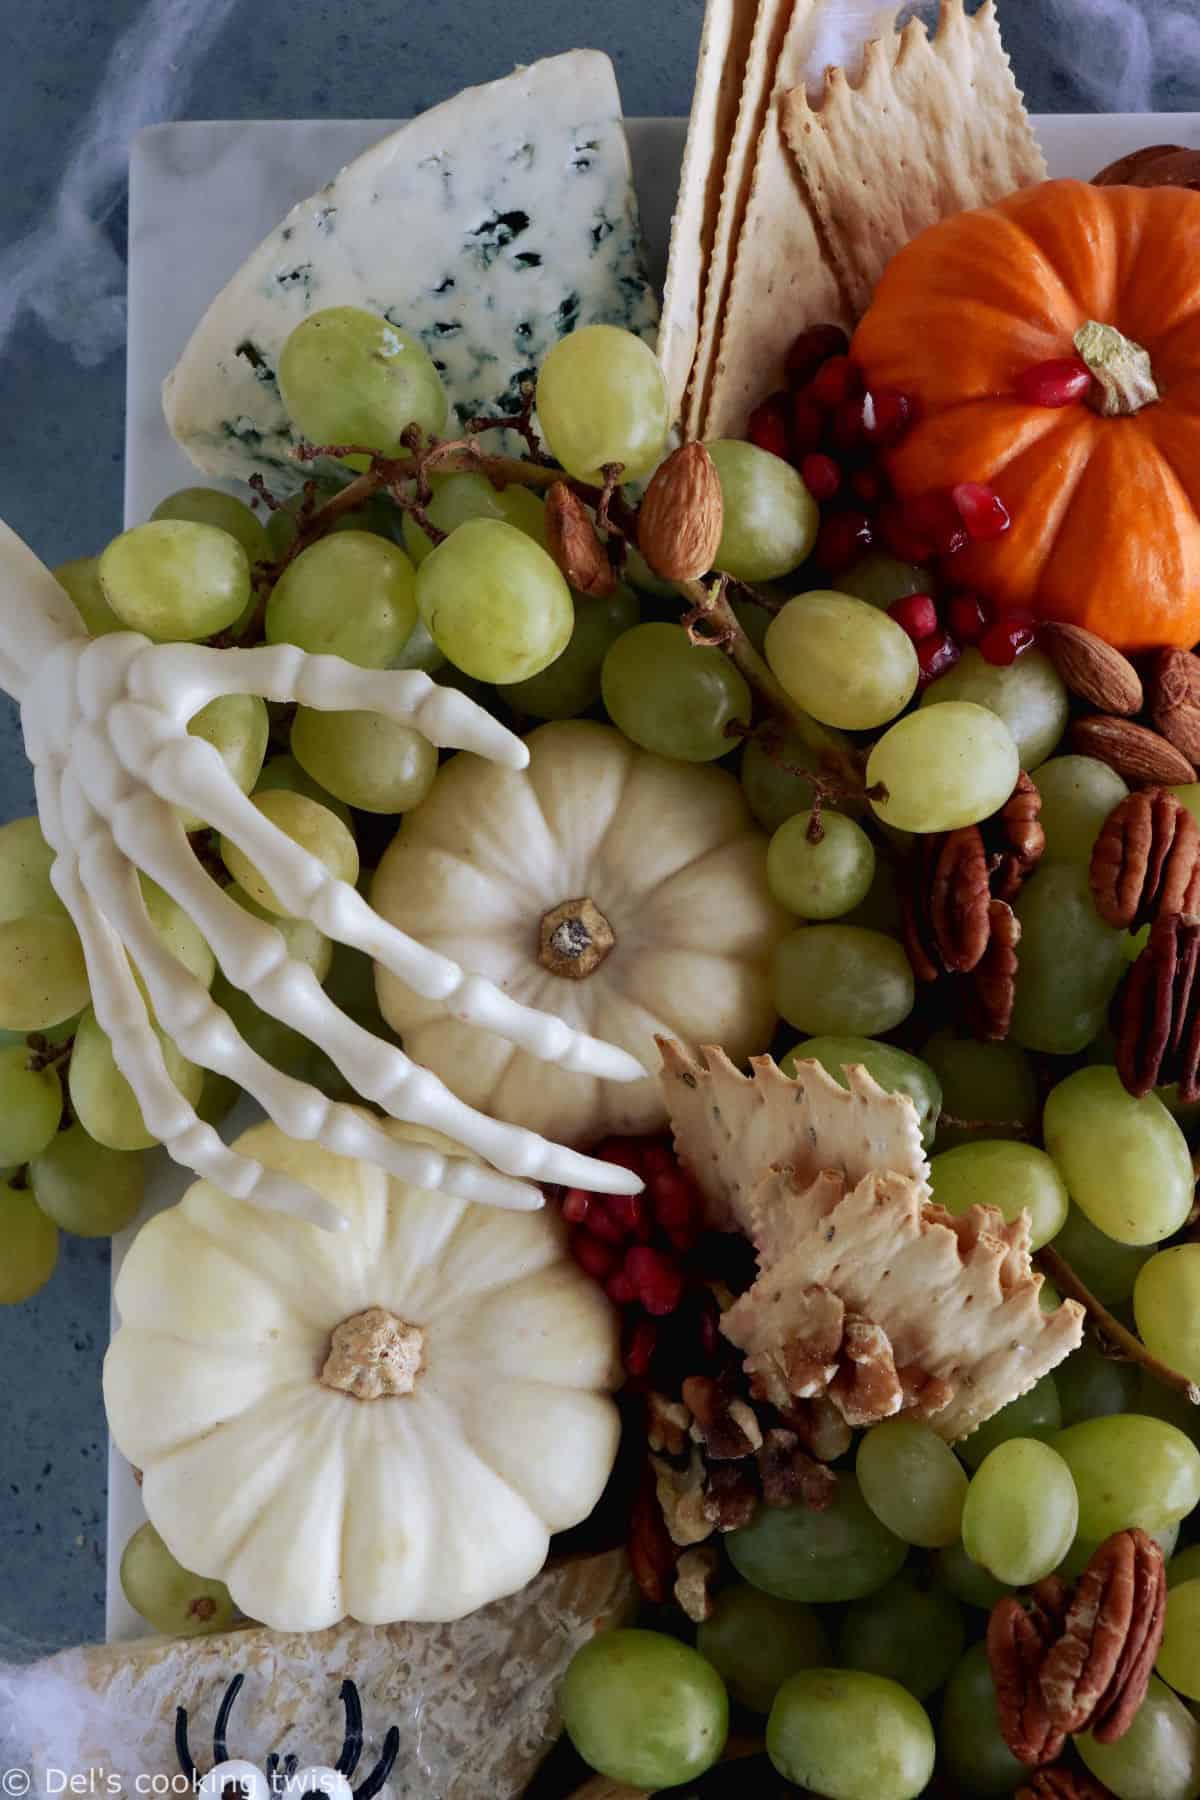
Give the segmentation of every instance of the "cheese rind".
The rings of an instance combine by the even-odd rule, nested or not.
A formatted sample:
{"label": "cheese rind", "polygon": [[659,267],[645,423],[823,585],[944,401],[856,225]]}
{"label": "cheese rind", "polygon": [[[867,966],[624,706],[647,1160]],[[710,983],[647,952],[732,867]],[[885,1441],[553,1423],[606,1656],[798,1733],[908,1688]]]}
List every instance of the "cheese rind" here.
{"label": "cheese rind", "polygon": [[209,307],[163,388],[167,424],[195,464],[209,474],[243,479],[262,472],[280,489],[298,486],[303,472],[290,455],[296,443],[275,381],[279,354],[291,329],[313,311],[350,304],[381,314],[420,338],[440,369],[459,421],[518,409],[520,388],[557,340],[578,325],[604,321],[653,337],[659,309],[645,269],[637,204],[613,67],[601,52],[575,51],[518,70],[502,80],[463,92],[405,125],[348,166],[320,192],[300,203],[255,251]]}

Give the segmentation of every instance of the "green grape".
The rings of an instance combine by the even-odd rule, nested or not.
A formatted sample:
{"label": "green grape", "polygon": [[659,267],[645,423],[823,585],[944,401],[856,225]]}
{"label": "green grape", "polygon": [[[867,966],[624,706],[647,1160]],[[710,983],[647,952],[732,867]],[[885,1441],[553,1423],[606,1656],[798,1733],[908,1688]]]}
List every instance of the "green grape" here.
{"label": "green grape", "polygon": [[903,926],[903,920],[896,872],[888,860],[877,856],[870,886],[862,901],[846,915],[845,922],[881,931],[888,935],[900,936]]}
{"label": "green grape", "polygon": [[856,1599],[875,1592],[901,1570],[908,1547],[871,1512],[852,1473],[837,1471],[837,1490],[830,1506],[818,1512],[805,1508],[761,1509],[750,1525],[726,1535],[725,1546],[735,1569],[746,1581],[781,1600],[818,1604]]}
{"label": "green grape", "polygon": [[980,1610],[989,1611],[996,1601],[1012,1590],[1010,1586],[996,1580],[994,1576],[971,1559],[960,1541],[935,1553],[931,1563],[937,1580],[962,1602]]}
{"label": "green grape", "polygon": [[549,549],[545,517],[545,502],[541,495],[515,482],[498,492],[502,519],[531,538],[543,549]]}
{"label": "green grape", "polygon": [[745,742],[740,767],[741,784],[752,813],[765,830],[773,832],[790,817],[812,807],[815,792],[806,774],[820,774],[821,756],[796,735],[787,732],[767,738],[751,737]]}
{"label": "green grape", "polygon": [[1200,823],[1200,782],[1195,783],[1175,785],[1166,790],[1175,795]]}
{"label": "green grape", "polygon": [[1159,1251],[1146,1262],[1136,1277],[1133,1298],[1136,1327],[1148,1351],[1195,1383],[1200,1382],[1200,1243],[1190,1242]]}
{"label": "green grape", "polygon": [[1194,1544],[1173,1555],[1167,1565],[1166,1574],[1167,1588],[1171,1589],[1184,1583],[1200,1582],[1200,1544]]}
{"label": "green grape", "polygon": [[11,1167],[25,1164],[47,1147],[57,1132],[63,1109],[62,1086],[55,1067],[35,1068],[29,1048],[19,1043],[0,1049],[0,1165]]}
{"label": "green grape", "polygon": [[852,730],[874,729],[897,717],[915,693],[920,669],[912,640],[895,620],[867,603],[830,590],[815,590],[792,598],[772,620],[766,636],[766,657],[774,674],[795,702],[825,724]]}
{"label": "green grape", "polygon": [[1006,1405],[956,1446],[958,1455],[971,1471],[975,1471],[994,1448],[1015,1438],[1033,1438],[1048,1441],[1058,1432],[1063,1422],[1060,1401],[1054,1377],[1048,1374],[1039,1379],[1031,1389]]}
{"label": "green grape", "polygon": [[234,1080],[211,1071],[205,1071],[203,1088],[196,1109],[198,1116],[206,1123],[219,1127],[232,1111],[241,1096],[241,1091]]}
{"label": "green grape", "polygon": [[781,1016],[799,1030],[815,1035],[875,1036],[898,1026],[912,1010],[915,996],[911,967],[902,946],[884,934],[845,924],[809,925],[785,937],[775,950],[773,978],[775,1007]]}
{"label": "green grape", "polygon": [[1099,1230],[1078,1206],[1071,1205],[1064,1223],[1054,1241],[1054,1247],[1096,1297],[1108,1308],[1119,1307],[1132,1296],[1138,1272],[1153,1252],[1149,1246],[1120,1243]]}
{"label": "green grape", "polygon": [[1125,1734],[1114,1743],[1100,1744],[1087,1732],[1073,1740],[1087,1768],[1119,1800],[1195,1800],[1200,1791],[1200,1725],[1184,1703],[1161,1681],[1152,1675],[1144,1701]]}
{"label": "green grape", "polygon": [[[321,1056],[314,1046],[296,1030],[265,1012],[240,989],[233,987],[222,974],[218,973],[213,990],[213,1000],[228,1016],[235,1028],[250,1047],[268,1063],[297,1079],[310,1080]],[[275,923],[279,926],[283,921],[276,918]]]}
{"label": "green grape", "polygon": [[615,725],[636,744],[665,756],[689,762],[711,761],[726,754],[733,744],[725,729],[734,720],[749,725],[752,717],[751,693],[741,673],[719,649],[693,646],[682,626],[661,621],[637,625],[617,638],[605,656],[602,669],[602,693],[605,706]]}
{"label": "green grape", "polygon": [[[219,752],[227,770],[243,793],[251,792],[260,776],[269,740],[270,721],[266,703],[258,695],[229,695],[217,697],[193,716],[188,726],[188,734],[204,739]],[[199,816],[182,813],[183,828],[189,832],[201,829],[205,823]]]}
{"label": "green grape", "polygon": [[[293,426],[316,446],[358,444],[390,456],[400,454],[402,433],[412,424],[431,436],[441,436],[448,420],[448,399],[435,365],[417,338],[371,311],[349,306],[338,306],[313,312],[291,331],[281,350],[277,372],[280,395]],[[365,457],[346,458],[353,467],[367,466]]]}
{"label": "green grape", "polygon": [[886,824],[919,833],[947,831],[986,819],[1009,799],[1020,771],[1017,747],[1003,722],[993,712],[968,702],[950,702],[911,713],[890,727],[869,753],[866,776],[869,788],[881,786],[885,793],[871,802],[876,814]]}
{"label": "green grape", "polygon": [[23,918],[34,913],[67,917],[66,909],[52,885],[50,874],[55,854],[45,840],[37,816],[13,819],[0,827],[0,923]]}
{"label": "green grape", "polygon": [[293,755],[315,780],[342,801],[368,812],[390,814],[405,812],[419,804],[432,787],[438,764],[437,750],[421,733],[378,713],[363,711],[329,712],[299,707],[289,736]]}
{"label": "green grape", "polygon": [[240,543],[218,527],[186,520],[158,520],[132,527],[112,541],[99,558],[99,575],[105,599],[124,626],[157,641],[200,640],[226,629],[241,616],[251,597],[249,561]]}
{"label": "green grape", "polygon": [[283,936],[289,955],[312,970],[318,980],[323,982],[330,969],[334,948],[332,942],[311,921],[281,915],[271,911],[254,900],[235,882],[225,888],[226,897],[232,900],[253,917],[272,926]]}
{"label": "green grape", "polygon": [[815,1669],[798,1672],[781,1687],[768,1718],[766,1742],[772,1765],[788,1781],[834,1800],[917,1800],[933,1774],[936,1741],[928,1715],[913,1695],[895,1681],[857,1670]]}
{"label": "green grape", "polygon": [[68,594],[90,636],[97,637],[124,630],[125,626],[109,606],[100,583],[98,557],[85,557],[63,563],[53,570],[55,577]]}
{"label": "green grape", "polygon": [[961,1606],[944,1588],[936,1587],[904,1570],[891,1583],[867,1599],[854,1602],[845,1611],[838,1639],[838,1664],[892,1679],[922,1701],[942,1686],[961,1656],[966,1638]]}
{"label": "green grape", "polygon": [[902,561],[884,552],[872,551],[853,565],[851,569],[838,577],[835,584],[838,591],[860,599],[885,611],[898,600],[918,594],[931,594],[933,579],[929,570],[918,565]]}
{"label": "green grape", "polygon": [[[252,804],[273,824],[300,847],[318,860],[334,878],[353,884],[359,877],[359,857],[353,834],[329,809],[304,795],[280,789],[254,795]],[[287,909],[248,856],[236,844],[222,836],[219,851],[230,874],[252,898],[272,912],[287,916]]]}
{"label": "green grape", "polygon": [[218,489],[195,486],[177,491],[160,502],[151,515],[153,520],[169,519],[186,520],[213,526],[226,531],[243,546],[251,565],[271,561],[271,548],[264,524],[245,502]]}
{"label": "green grape", "polygon": [[814,920],[828,920],[840,918],[866,899],[875,870],[875,852],[870,840],[857,823],[836,813],[818,815],[817,838],[812,835],[814,815],[810,810],[786,820],[773,835],[767,852],[767,882],[777,902],[801,917]]}
{"label": "green grape", "polygon": [[948,1680],[938,1733],[939,1762],[952,1783],[951,1792],[984,1800],[1010,1795],[1028,1782],[1030,1770],[1013,1756],[1000,1732],[995,1692],[985,1642],[979,1641],[968,1650]]}
{"label": "green grape", "polygon": [[922,1420],[906,1418],[887,1419],[864,1433],[857,1451],[855,1470],[863,1498],[880,1521],[902,1541],[926,1548],[942,1548],[958,1540],[968,1481],[952,1449]]}
{"label": "green grape", "polygon": [[[1072,1582],[1078,1580],[1100,1545],[1099,1541],[1077,1536],[1070,1550],[1056,1572],[1065,1580]],[[1165,1561],[1171,1560],[1180,1532],[1180,1525],[1176,1522],[1147,1534],[1160,1547]]]}
{"label": "green grape", "polygon": [[536,404],[539,423],[551,455],[574,477],[597,485],[603,481],[605,465],[621,465],[622,479],[631,480],[650,474],[665,451],[670,423],[670,404],[665,378],[653,350],[638,336],[610,325],[587,325],[560,339],[545,356],[537,379]]}
{"label": "green grape", "polygon": [[608,651],[620,636],[638,623],[640,608],[636,594],[622,583],[606,598],[573,595],[573,628],[566,648],[545,669],[523,681],[499,687],[500,695],[518,711],[543,719],[566,719],[576,717],[594,705],[601,695],[601,670]]}
{"label": "green grape", "polygon": [[[324,984],[327,993],[337,1006],[350,1017],[374,1030],[378,1029],[380,1018],[376,991],[374,965],[370,958],[348,945],[335,942],[330,970]],[[383,1036],[390,1035],[385,1028]]]}
{"label": "green grape", "polygon": [[782,1682],[800,1669],[828,1664],[831,1659],[830,1643],[820,1616],[810,1607],[786,1603],[747,1584],[739,1583],[719,1591],[710,1617],[697,1628],[697,1649],[718,1670],[732,1698],[752,1711],[766,1715]]}
{"label": "green grape", "polygon": [[1004,720],[1017,747],[1022,769],[1035,769],[1053,752],[1067,725],[1069,702],[1066,688],[1050,660],[1037,649],[1028,650],[1006,667],[988,663],[977,648],[967,646],[958,662],[925,690],[921,703],[924,708],[948,702],[970,702],[986,708]]}
{"label": "green grape", "polygon": [[1128,793],[1127,785],[1115,771],[1095,758],[1066,754],[1043,763],[1036,770],[1035,781],[1042,800],[1040,819],[1046,837],[1044,860],[1088,863],[1098,833],[1112,810]]}
{"label": "green grape", "polygon": [[423,621],[418,617],[408,640],[390,666],[399,669],[418,669],[432,675],[447,667],[446,658],[431,637]]}
{"label": "green grape", "polygon": [[467,521],[427,556],[418,573],[416,593],[420,615],[435,642],[457,669],[482,681],[512,683],[538,673],[563,653],[575,622],[570,589],[551,557],[526,534],[506,522],[479,518]]}
{"label": "green grape", "polygon": [[674,584],[658,576],[653,572],[636,546],[630,545],[627,549],[625,567],[626,578],[639,593],[645,593],[661,597],[672,598],[677,593]]}
{"label": "green grape", "polygon": [[132,1224],[142,1205],[145,1181],[145,1157],[139,1152],[124,1152],[103,1146],[91,1138],[81,1125],[76,1123],[59,1132],[31,1162],[29,1174],[37,1206],[62,1229],[83,1237],[108,1237]]}
{"label": "green grape", "polygon": [[1026,1053],[1013,1043],[984,1043],[943,1030],[927,1041],[921,1054],[941,1082],[943,1115],[938,1123],[937,1148],[944,1151],[974,1140],[980,1134],[972,1127],[981,1125],[990,1139],[1018,1138],[1039,1120],[1040,1106],[1036,1078]]}
{"label": "green grape", "polygon": [[1068,1211],[1068,1192],[1054,1163],[1046,1153],[1027,1144],[1001,1140],[978,1139],[937,1155],[931,1165],[930,1179],[935,1201],[957,1217],[974,1205],[995,1206],[1009,1223],[1016,1221],[1023,1209],[1029,1213],[1034,1250],[1049,1242],[1061,1228]]}
{"label": "green grape", "polygon": [[[84,1130],[97,1142],[113,1150],[131,1151],[150,1148],[158,1141],[146,1127],[141,1108],[129,1084],[117,1066],[109,1038],[89,1008],[79,1023],[71,1056],[68,1083],[71,1105]],[[203,1085],[203,1071],[183,1058],[172,1041],[159,1032],[159,1040],[169,1077],[189,1104],[195,1105]]]}
{"label": "green grape", "polygon": [[337,655],[366,668],[391,668],[410,636],[417,616],[416,583],[412,563],[399,547],[370,533],[353,529],[322,538],[300,553],[281,574],[271,593],[265,616],[265,633],[268,643],[291,643],[308,652]]}
{"label": "green grape", "polygon": [[1024,1048],[1059,1055],[1073,1055],[1083,1050],[1100,1029],[1125,964],[1122,952],[1123,934],[1106,924],[1095,909],[1085,866],[1059,862],[1038,870],[1024,887],[1014,907],[1022,932],[1011,1033]]}
{"label": "green grape", "polygon": [[300,794],[315,801],[334,813],[349,831],[353,831],[353,821],[349,808],[326,791],[308,774],[290,754],[279,754],[267,760],[253,789],[254,796],[258,796],[269,792],[284,791]]}
{"label": "green grape", "polygon": [[1195,1441],[1200,1441],[1200,1409],[1183,1392],[1163,1384],[1148,1369],[1138,1367],[1135,1402],[1128,1410],[1161,1419],[1175,1426]]}
{"label": "green grape", "polygon": [[21,1033],[44,1030],[76,1015],[88,1003],[88,979],[82,948],[73,923],[65,915],[38,913],[0,922],[0,1028]]}
{"label": "green grape", "polygon": [[1012,1438],[997,1446],[984,1459],[970,1481],[962,1514],[962,1542],[969,1555],[1001,1580],[1017,1586],[1035,1583],[1054,1569],[1070,1549],[1079,1521],[1079,1502],[1070,1468],[1056,1450],[1036,1438]]}
{"label": "green grape", "polygon": [[121,1584],[127,1603],[158,1631],[172,1637],[198,1637],[229,1630],[239,1615],[225,1584],[188,1573],[176,1560],[152,1524],[148,1522],[139,1527],[126,1544],[120,1567]]}
{"label": "green grape", "polygon": [[[523,531],[545,549],[544,502],[527,489],[514,485],[499,491],[483,474],[463,472],[433,478],[435,494],[423,511],[431,524],[447,536],[468,519],[487,518],[503,521]],[[414,564],[418,568],[435,546],[435,541],[411,513],[404,513],[401,526],[404,546]]]}
{"label": "green grape", "polygon": [[773,614],[752,598],[732,598],[729,603],[743,631],[760,655],[765,655],[765,639]]}
{"label": "green grape", "polygon": [[781,578],[801,566],[814,546],[819,522],[819,509],[799,475],[787,462],[747,442],[723,438],[707,444],[721,484],[724,509],[723,531],[715,559],[715,567],[737,580],[758,584]]}
{"label": "green grape", "polygon": [[[300,515],[321,510],[344,490],[342,482],[318,481],[309,506],[307,489],[290,497],[270,514],[265,527],[272,558],[279,560],[291,549],[298,535]],[[395,510],[383,495],[375,495],[359,506],[340,512],[326,528],[328,532],[338,533],[349,530],[368,532],[395,542],[394,526],[397,518]]]}
{"label": "green grape", "polygon": [[139,883],[149,919],[166,948],[189,973],[206,987],[210,987],[215,973],[215,956],[192,918],[177,902],[147,876],[141,873]]}
{"label": "green grape", "polygon": [[1099,1541],[1121,1529],[1138,1526],[1151,1533],[1186,1516],[1200,1500],[1200,1452],[1186,1435],[1162,1420],[1128,1413],[1086,1420],[1068,1427],[1055,1439],[1055,1448],[1072,1471],[1080,1501],[1079,1534]]}
{"label": "green grape", "polygon": [[797,1062],[814,1059],[844,1087],[849,1086],[844,1071],[849,1065],[861,1064],[886,1092],[905,1094],[914,1104],[926,1145],[932,1141],[942,1101],[940,1084],[932,1068],[915,1056],[894,1046],[865,1037],[843,1036],[821,1036],[802,1040],[785,1055],[780,1064],[782,1071],[789,1076],[795,1075]]}
{"label": "green grape", "polygon": [[1153,1093],[1137,1099],[1126,1091],[1114,1070],[1101,1066],[1080,1069],[1058,1084],[1047,1097],[1043,1118],[1045,1145],[1060,1169],[1072,1199],[1098,1229],[1125,1244],[1153,1244],[1179,1230],[1191,1210],[1195,1181],[1188,1144],[1176,1121]]}
{"label": "green grape", "polygon": [[1138,1387],[1135,1368],[1130,1364],[1105,1356],[1094,1340],[1089,1337],[1055,1369],[1063,1425],[1069,1426],[1088,1419],[1137,1410]]}
{"label": "green grape", "polygon": [[1053,1282],[1043,1276],[1038,1293],[1039,1309],[1044,1312],[1056,1311],[1063,1301],[1063,1297]]}
{"label": "green grape", "polygon": [[38,1207],[32,1193],[26,1188],[15,1188],[10,1181],[0,1181],[0,1305],[19,1304],[32,1297],[50,1280],[57,1263],[59,1234],[56,1225]]}
{"label": "green grape", "polygon": [[576,1652],[566,1672],[560,1695],[563,1723],[576,1750],[587,1764],[614,1782],[654,1790],[694,1780],[720,1759],[728,1731],[728,1698],[719,1674],[697,1651],[671,1637],[654,1631],[619,1629],[599,1633]]}

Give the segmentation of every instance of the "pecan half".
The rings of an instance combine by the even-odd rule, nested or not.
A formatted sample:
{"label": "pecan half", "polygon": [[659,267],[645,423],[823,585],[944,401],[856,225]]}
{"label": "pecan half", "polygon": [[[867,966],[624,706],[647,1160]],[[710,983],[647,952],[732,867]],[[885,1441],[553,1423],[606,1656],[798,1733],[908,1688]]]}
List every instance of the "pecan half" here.
{"label": "pecan half", "polygon": [[1040,862],[1045,850],[1045,832],[1040,821],[1042,802],[1040,792],[1028,774],[1022,771],[1011,796],[1004,806],[983,828],[985,845],[992,857],[990,885],[993,897],[1011,903]]}
{"label": "pecan half", "polygon": [[801,1504],[812,1510],[823,1511],[831,1504],[836,1492],[836,1478],[830,1469],[810,1456],[802,1447],[795,1432],[773,1427],[766,1434],[756,1459],[762,1483],[763,1498],[768,1507],[781,1508]]}
{"label": "pecan half", "polygon": [[1151,667],[1148,688],[1148,709],[1154,725],[1170,743],[1193,763],[1200,759],[1200,659],[1187,650],[1165,649],[1156,654]]}
{"label": "pecan half", "polygon": [[985,953],[989,932],[988,912],[989,878],[987,857],[981,832],[976,825],[950,831],[940,838],[931,869],[928,901],[930,925],[940,961],[948,972],[966,973],[975,968]]}
{"label": "pecan half", "polygon": [[1106,922],[1119,929],[1134,929],[1164,913],[1200,911],[1200,827],[1191,813],[1175,796],[1159,788],[1128,794],[1112,811],[1096,839],[1090,863],[1090,883],[1097,909]]}
{"label": "pecan half", "polygon": [[1143,1700],[1163,1633],[1166,1599],[1165,1565],[1160,1548],[1137,1528],[1114,1534],[1097,1549],[1080,1578],[1061,1634],[1040,1662],[1039,1687],[1049,1717],[1056,1729],[1069,1734],[1089,1728],[1099,1742],[1112,1742],[1124,1735]]}
{"label": "pecan half", "polygon": [[742,1528],[750,1523],[757,1511],[759,1496],[749,1475],[742,1464],[727,1463],[716,1466],[710,1473],[704,1499],[705,1517],[710,1526],[723,1533]]}
{"label": "pecan half", "polygon": [[650,1449],[673,1456],[681,1456],[685,1450],[691,1417],[686,1407],[651,1389],[645,1396],[645,1422],[647,1442]]}
{"label": "pecan half", "polygon": [[1015,1800],[1113,1800],[1112,1793],[1085,1770],[1063,1764],[1057,1764],[1052,1767],[1040,1770],[1016,1793]]}
{"label": "pecan half", "polygon": [[674,1595],[684,1614],[696,1624],[709,1619],[714,1609],[713,1587],[719,1570],[720,1558],[715,1546],[705,1545],[684,1552],[677,1565]]}
{"label": "pecan half", "polygon": [[1200,918],[1193,915],[1168,914],[1155,920],[1146,944],[1125,979],[1116,1006],[1116,1067],[1125,1088],[1137,1097],[1157,1086],[1177,1082],[1181,1101],[1200,1100],[1200,982],[1196,979],[1200,960]]}
{"label": "pecan half", "polygon": [[752,1407],[731,1388],[729,1383],[706,1376],[692,1376],[682,1383],[683,1400],[693,1415],[692,1437],[701,1443],[708,1458],[717,1461],[737,1461],[749,1456],[763,1443],[762,1431]]}
{"label": "pecan half", "polygon": [[1053,1724],[1039,1682],[1040,1669],[1056,1630],[1056,1620],[1035,1598],[1027,1605],[1011,1594],[996,1603],[989,1617],[986,1638],[988,1658],[995,1689],[998,1722],[1008,1748],[1018,1760],[1032,1767],[1056,1761],[1065,1746],[1065,1733]]}
{"label": "pecan half", "polygon": [[1017,947],[1021,936],[1021,927],[1011,906],[1003,900],[994,899],[989,902],[990,935],[984,956],[973,973],[968,1011],[975,1034],[986,1041],[1002,1041],[1008,1036],[1015,998],[1015,984],[1018,967]]}
{"label": "pecan half", "polygon": [[838,1368],[829,1384],[829,1394],[848,1424],[856,1429],[865,1428],[897,1413],[903,1405],[903,1391],[897,1372],[890,1339],[881,1327],[864,1318],[847,1314]]}
{"label": "pecan half", "polygon": [[807,1400],[793,1400],[784,1408],[778,1409],[779,1415],[789,1429],[795,1432],[801,1444],[820,1462],[833,1462],[846,1453],[853,1440],[852,1429],[827,1395],[822,1394]]}
{"label": "pecan half", "polygon": [[688,1547],[711,1536],[712,1522],[705,1510],[705,1466],[698,1450],[694,1449],[687,1468],[677,1469],[658,1456],[651,1456],[655,1476],[658,1501],[671,1541],[677,1546]]}

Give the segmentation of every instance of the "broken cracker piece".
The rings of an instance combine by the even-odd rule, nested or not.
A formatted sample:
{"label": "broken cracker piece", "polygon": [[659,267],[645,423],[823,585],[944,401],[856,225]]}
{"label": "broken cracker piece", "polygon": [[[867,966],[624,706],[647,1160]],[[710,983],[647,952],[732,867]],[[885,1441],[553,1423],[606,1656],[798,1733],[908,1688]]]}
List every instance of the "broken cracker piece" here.
{"label": "broken cracker piece", "polygon": [[718,1229],[738,1228],[753,1237],[752,1190],[770,1167],[787,1164],[806,1187],[828,1170],[843,1173],[852,1185],[873,1171],[890,1170],[926,1188],[928,1170],[917,1112],[908,1096],[886,1092],[862,1066],[848,1067],[844,1088],[815,1061],[801,1061],[793,1078],[784,1075],[770,1057],[751,1058],[752,1077],[742,1076],[719,1047],[705,1046],[694,1054],[677,1041],[657,1038],[663,1065],[660,1076],[679,1158],[704,1193],[709,1224]]}
{"label": "broken cracker piece", "polygon": [[936,34],[931,39],[918,19],[868,44],[857,82],[842,67],[828,71],[823,94],[814,101],[799,82],[781,101],[782,133],[851,317],[861,318],[891,257],[928,226],[958,212],[997,201],[1016,189],[1046,179],[1046,167],[1003,47],[992,0],[968,17],[962,0],[943,0]]}

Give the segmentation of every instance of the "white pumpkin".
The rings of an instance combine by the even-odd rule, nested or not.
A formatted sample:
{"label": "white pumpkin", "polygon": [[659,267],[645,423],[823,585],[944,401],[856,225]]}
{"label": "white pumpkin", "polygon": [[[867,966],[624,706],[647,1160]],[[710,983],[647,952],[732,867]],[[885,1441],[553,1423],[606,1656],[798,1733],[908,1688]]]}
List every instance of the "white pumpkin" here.
{"label": "white pumpkin", "polygon": [[[142,1472],[145,1510],[175,1556],[193,1572],[224,1581],[246,1614],[279,1630],[317,1630],[348,1616],[370,1624],[452,1620],[522,1587],[542,1567],[551,1534],[582,1521],[600,1497],[615,1455],[620,1424],[609,1391],[621,1380],[615,1315],[601,1291],[572,1262],[555,1212],[510,1213],[406,1186],[372,1166],[288,1140],[271,1124],[246,1132],[239,1146],[277,1172],[301,1176],[343,1212],[349,1227],[339,1234],[238,1201],[203,1182],[140,1230],[115,1286],[122,1323],[105,1358],[104,1389],[111,1431],[122,1453]],[[392,1124],[396,1135],[442,1147],[435,1133]]]}
{"label": "white pumpkin", "polygon": [[[765,875],[766,838],[754,823],[736,780],[723,769],[668,760],[640,749],[610,726],[579,720],[544,725],[529,735],[530,766],[516,773],[460,753],[443,766],[427,799],[404,819],[378,870],[371,899],[380,915],[426,944],[490,977],[506,994],[632,1052],[649,1070],[657,1069],[656,1033],[697,1044],[721,1043],[735,1062],[768,1047],[776,1021],[769,976],[775,943],[795,924],[770,898]],[[412,1055],[472,1106],[569,1143],[588,1144],[611,1132],[647,1132],[665,1124],[665,1105],[655,1078],[622,1085],[546,1064],[455,1019],[377,964],[379,1006]]]}

